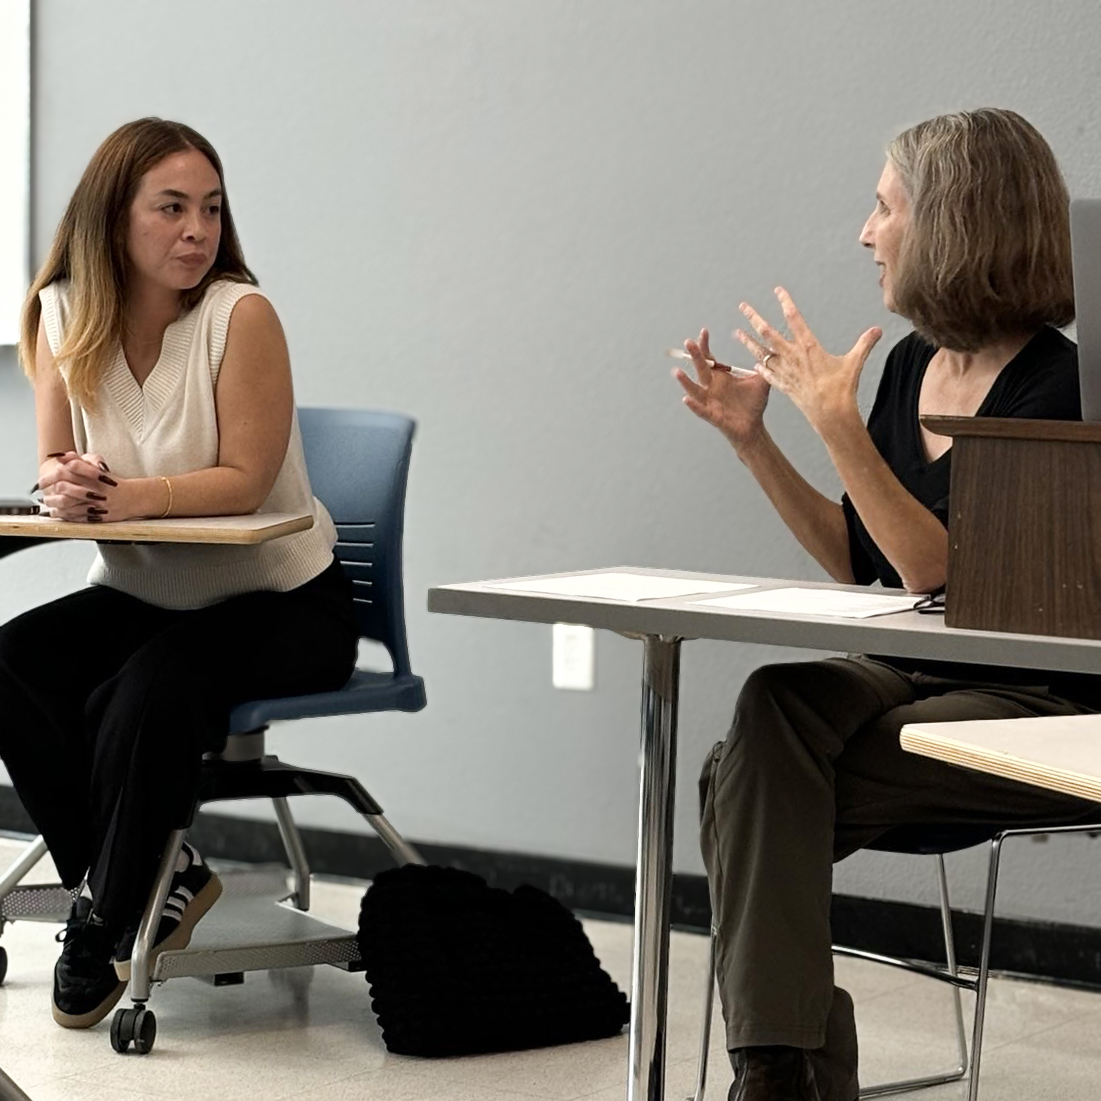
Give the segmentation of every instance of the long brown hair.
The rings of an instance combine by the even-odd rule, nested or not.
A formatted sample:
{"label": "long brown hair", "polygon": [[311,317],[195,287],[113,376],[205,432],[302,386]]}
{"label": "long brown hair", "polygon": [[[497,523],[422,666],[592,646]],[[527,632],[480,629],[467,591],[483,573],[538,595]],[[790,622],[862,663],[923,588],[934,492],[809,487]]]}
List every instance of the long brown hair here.
{"label": "long brown hair", "polygon": [[220,245],[211,269],[197,286],[181,293],[183,309],[195,307],[212,281],[224,279],[257,284],[256,278],[246,265],[231,215],[221,161],[211,144],[193,129],[181,123],[148,117],[122,125],[101,144],[88,164],[60,222],[46,260],[31,285],[22,310],[20,357],[26,375],[34,378],[37,335],[41,312],[38,294],[44,287],[61,280],[69,281],[69,315],[63,342],[55,358],[67,361],[67,383],[70,395],[86,409],[95,409],[97,385],[121,342],[129,273],[127,246],[130,207],[143,175],[168,155],[193,149],[203,154],[215,169],[222,188]]}
{"label": "long brown hair", "polygon": [[974,351],[998,339],[1071,323],[1074,313],[1068,190],[1050,146],[1032,125],[1014,111],[989,108],[939,116],[906,130],[891,143],[887,154],[900,175],[912,203],[912,219],[903,238],[893,292],[895,310],[914,324],[919,334],[936,345],[960,351]]}

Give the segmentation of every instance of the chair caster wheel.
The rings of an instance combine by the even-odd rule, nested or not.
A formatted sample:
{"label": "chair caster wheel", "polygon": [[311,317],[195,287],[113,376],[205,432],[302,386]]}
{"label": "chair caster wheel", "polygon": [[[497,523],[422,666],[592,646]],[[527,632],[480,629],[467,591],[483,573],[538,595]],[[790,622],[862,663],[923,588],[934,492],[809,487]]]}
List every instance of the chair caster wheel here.
{"label": "chair caster wheel", "polygon": [[118,1053],[125,1053],[132,1042],[136,1054],[146,1054],[153,1048],[157,1030],[155,1014],[143,1006],[137,1006],[129,1008],[118,1009],[112,1021],[110,1038],[113,1049]]}
{"label": "chair caster wheel", "polygon": [[5,948],[0,947],[0,985],[3,985],[6,975],[8,963],[8,957]]}

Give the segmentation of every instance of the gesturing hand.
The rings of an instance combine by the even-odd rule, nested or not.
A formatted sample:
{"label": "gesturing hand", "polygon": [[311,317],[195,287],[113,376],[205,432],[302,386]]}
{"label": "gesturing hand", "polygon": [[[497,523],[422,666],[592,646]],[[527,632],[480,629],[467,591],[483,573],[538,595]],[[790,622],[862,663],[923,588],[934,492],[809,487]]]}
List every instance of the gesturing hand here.
{"label": "gesturing hand", "polygon": [[741,329],[733,334],[749,349],[758,361],[757,371],[768,383],[787,394],[820,435],[831,424],[857,411],[857,387],[862,369],[871,351],[883,334],[879,328],[867,329],[848,353],[838,357],[826,352],[809,327],[786,290],[779,286],[775,291],[792,337],[788,339],[770,325],[748,304],[742,302],[739,307],[760,339],[756,339]]}
{"label": "gesturing hand", "polygon": [[110,475],[108,466],[101,456],[94,454],[78,455],[74,450],[66,453],[49,456],[40,469],[39,484],[47,514],[58,520],[98,522],[110,518],[112,498],[120,483]]}
{"label": "gesturing hand", "polygon": [[686,340],[684,346],[692,358],[696,382],[678,367],[672,372],[685,391],[683,402],[692,412],[721,431],[736,449],[744,447],[760,434],[769,393],[768,383],[760,375],[748,377],[734,375],[730,370],[711,366],[708,361],[713,361],[709,348],[709,333],[703,328],[697,341]]}

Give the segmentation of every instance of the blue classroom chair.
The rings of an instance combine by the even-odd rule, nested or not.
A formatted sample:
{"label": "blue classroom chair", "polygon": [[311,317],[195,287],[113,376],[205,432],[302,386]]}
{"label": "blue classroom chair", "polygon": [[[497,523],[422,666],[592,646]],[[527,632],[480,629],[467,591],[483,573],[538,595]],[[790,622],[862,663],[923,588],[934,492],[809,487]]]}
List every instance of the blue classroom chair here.
{"label": "blue classroom chair", "polygon": [[[265,730],[272,721],[387,711],[418,712],[426,703],[423,680],[411,672],[405,630],[402,573],[402,541],[405,494],[415,422],[399,414],[349,409],[302,408],[299,419],[312,489],[331,514],[339,538],[334,552],[353,583],[361,637],[381,643],[391,656],[393,672],[358,670],[340,691],[243,703],[231,711],[226,749],[205,759],[200,787],[189,821],[170,835],[132,953],[129,1007],[116,1009],[110,1032],[115,1051],[149,1052],[156,1038],[156,1018],[146,1006],[154,983],[181,976],[243,976],[244,971],[325,963],[356,970],[360,957],[354,935],[308,919],[310,876],[305,850],[286,801],[291,795],[330,794],[342,798],[366,819],[399,864],[425,862],[384,817],[380,806],[354,777],[294,767],[264,753]],[[271,798],[293,876],[292,910],[255,897],[241,900],[244,926],[265,933],[259,941],[243,942],[221,934],[211,946],[161,954],[150,970],[149,951],[186,833],[199,807],[210,802],[244,798]],[[25,889],[14,885],[46,851],[39,837],[0,880],[0,927],[10,897]],[[225,896],[199,929],[206,932],[230,900]]]}

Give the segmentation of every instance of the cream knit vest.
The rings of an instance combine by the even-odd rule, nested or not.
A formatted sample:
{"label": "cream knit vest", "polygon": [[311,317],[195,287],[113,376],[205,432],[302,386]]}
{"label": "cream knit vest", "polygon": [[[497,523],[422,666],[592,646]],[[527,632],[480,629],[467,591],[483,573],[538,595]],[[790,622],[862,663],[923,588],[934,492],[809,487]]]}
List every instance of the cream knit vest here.
{"label": "cream knit vest", "polygon": [[[214,395],[233,308],[242,297],[260,292],[251,285],[219,280],[211,285],[198,305],[167,327],[159,359],[143,386],[138,386],[119,347],[101,382],[95,414],[72,402],[73,430],[78,452],[102,454],[114,474],[123,478],[176,475],[217,465],[219,443]],[[99,545],[99,555],[88,576],[89,583],[109,586],[166,609],[197,609],[252,590],[289,591],[314,578],[331,563],[336,533],[326,509],[311,495],[298,422],[295,414],[286,456],[271,492],[258,513],[311,512],[315,523],[311,529],[254,546],[167,544]],[[61,346],[67,318],[67,283],[54,283],[39,293],[48,344],[55,355]],[[104,538],[109,538],[109,525],[103,525]]]}

